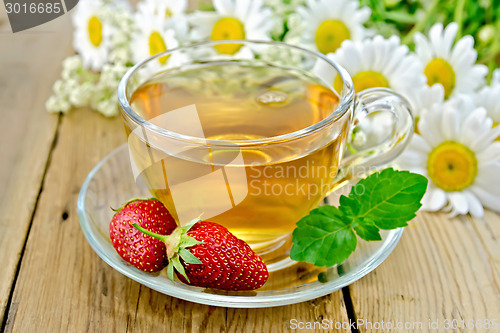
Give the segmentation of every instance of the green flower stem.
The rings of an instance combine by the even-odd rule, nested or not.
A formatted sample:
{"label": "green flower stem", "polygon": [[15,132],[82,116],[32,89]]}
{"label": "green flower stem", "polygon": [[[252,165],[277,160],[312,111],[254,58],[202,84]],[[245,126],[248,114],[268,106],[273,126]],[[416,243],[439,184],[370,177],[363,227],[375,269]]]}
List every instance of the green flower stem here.
{"label": "green flower stem", "polygon": [[459,24],[458,25],[457,38],[458,39],[462,37],[462,35],[463,17],[465,4],[465,0],[458,0],[458,2],[455,8],[454,15],[454,21]]}
{"label": "green flower stem", "polygon": [[410,44],[413,40],[413,35],[417,32],[422,31],[427,25],[433,15],[437,10],[438,8],[439,0],[434,0],[431,7],[426,13],[425,17],[418,21],[406,35],[402,40],[403,45],[404,44]]}
{"label": "green flower stem", "polygon": [[494,67],[498,67],[500,64],[496,63],[496,59],[499,55],[500,51],[500,42],[495,41],[492,45],[490,49],[487,53],[478,63],[485,64],[489,66],[493,63]]}
{"label": "green flower stem", "polygon": [[[499,56],[500,50],[500,39],[498,38],[494,38],[492,43],[489,48],[489,49],[479,62],[483,64],[487,64],[490,69],[490,71],[488,75],[490,76],[492,71],[491,69],[499,66],[500,65],[497,61],[497,57]],[[500,21],[498,21],[495,25],[495,33],[499,32],[500,30]]]}

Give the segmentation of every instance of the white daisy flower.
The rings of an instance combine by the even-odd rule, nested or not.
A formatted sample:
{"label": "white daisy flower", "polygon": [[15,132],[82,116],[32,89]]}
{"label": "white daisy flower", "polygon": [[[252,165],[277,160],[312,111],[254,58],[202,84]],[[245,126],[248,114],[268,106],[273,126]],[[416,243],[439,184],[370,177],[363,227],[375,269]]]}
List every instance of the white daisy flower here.
{"label": "white daisy flower", "polygon": [[[260,40],[270,40],[270,32],[273,27],[272,14],[270,8],[263,8],[263,0],[214,0],[213,4],[216,12],[206,12],[198,11],[191,16],[191,23],[193,27],[191,38],[196,41],[205,40],[233,40],[237,39]],[[248,47],[237,44],[216,45],[215,49],[221,54],[230,55],[239,55],[240,52],[249,52]]]}
{"label": "white daisy flower", "polygon": [[105,8],[106,4],[101,0],[81,0],[72,16],[73,23],[75,27],[73,42],[74,48],[82,57],[85,68],[89,68],[95,71],[99,71],[107,60],[111,39],[110,41],[112,27],[107,22],[106,12]]}
{"label": "white daisy flower", "polygon": [[368,7],[359,8],[359,1],[355,0],[307,0],[305,8],[302,6],[297,9],[296,17],[290,19],[290,29],[286,37],[286,41],[295,44],[299,44],[307,48],[326,54],[336,51],[341,45],[343,41],[348,40],[358,41],[364,39],[367,35],[367,31],[363,26],[364,22],[369,18],[371,11]]}
{"label": "white daisy flower", "polygon": [[[161,52],[178,47],[179,43],[176,37],[173,29],[167,28],[164,15],[157,12],[156,8],[152,5],[148,7],[144,4],[136,14],[135,21],[138,29],[132,35],[132,40],[131,45],[133,60],[136,63]],[[149,62],[148,66],[152,70],[156,70],[171,62],[170,56],[158,57],[154,62]]]}
{"label": "white daisy flower", "polygon": [[[328,54],[327,56],[338,63],[346,69],[352,78],[356,92],[375,87],[384,87],[389,88],[405,96],[408,91],[420,88],[425,82],[425,78],[421,71],[421,64],[415,56],[409,53],[408,47],[400,44],[400,39],[396,36],[386,39],[380,36],[376,36],[372,39],[367,39],[354,42],[347,39],[336,52]],[[331,72],[336,77],[327,77],[328,71],[324,68],[318,68],[318,65],[315,72],[322,76],[328,82],[333,83],[335,90],[340,92],[342,87],[341,77]]]}
{"label": "white daisy flower", "polygon": [[486,75],[488,71],[486,66],[482,65],[475,65],[477,54],[473,47],[474,43],[473,37],[468,35],[463,37],[454,44],[458,28],[458,24],[454,22],[448,25],[444,30],[441,23],[436,24],[429,30],[429,40],[422,33],[416,33],[414,40],[416,47],[416,53],[424,65],[424,73],[427,78],[427,84],[431,86],[438,83],[444,87],[445,99],[460,93],[465,94],[470,94],[474,92],[484,84]]}
{"label": "white daisy flower", "polygon": [[429,178],[429,186],[422,202],[422,210],[436,211],[442,208],[451,212],[452,216],[469,213],[476,217],[483,217],[483,206],[500,213],[500,188],[497,181],[500,173],[500,142],[493,141],[500,133],[500,127],[492,128],[493,121],[488,117],[484,108],[476,106],[470,96],[462,95],[442,104],[434,104],[429,110],[425,110],[419,123],[420,134],[415,134],[407,149],[398,160],[401,169],[407,169],[421,174]]}

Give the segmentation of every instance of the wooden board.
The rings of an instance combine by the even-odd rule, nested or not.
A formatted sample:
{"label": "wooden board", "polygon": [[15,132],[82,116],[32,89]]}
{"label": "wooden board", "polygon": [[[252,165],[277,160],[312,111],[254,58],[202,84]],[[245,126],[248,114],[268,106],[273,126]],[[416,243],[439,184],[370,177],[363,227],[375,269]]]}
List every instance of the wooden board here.
{"label": "wooden board", "polygon": [[41,190],[43,177],[58,124],[58,115],[47,115],[44,104],[51,92],[53,82],[59,77],[62,59],[71,52],[70,41],[70,32],[67,28],[69,22],[67,17],[63,17],[47,24],[25,32],[12,34],[4,9],[0,15],[0,62],[1,66],[0,83],[0,115],[2,119],[2,128],[0,132],[0,182],[1,186],[0,197],[0,261],[2,265],[0,276],[0,323],[9,297],[10,290],[16,275],[18,264],[34,212],[38,195]]}
{"label": "wooden board", "polygon": [[[475,219],[468,217],[449,219],[446,214],[420,213],[407,229],[394,253],[375,271],[350,287],[356,317],[373,323],[392,322],[395,326],[400,322],[417,331],[447,332],[445,325],[458,320],[461,324],[463,319],[467,325],[469,320],[480,321],[495,319],[500,320],[500,219],[498,215],[488,211],[484,220]],[[370,326],[359,326],[359,332],[371,332]],[[438,321],[438,330],[429,329],[429,320],[433,324]],[[458,331],[482,332],[482,329],[474,330],[459,329]],[[418,329],[419,322],[424,328]]]}
{"label": "wooden board", "polygon": [[[124,141],[124,135],[118,119],[109,120],[90,110],[78,110],[63,118],[57,144],[54,150],[51,163],[28,240],[19,275],[15,288],[7,322],[7,330],[24,332],[29,330],[51,332],[67,331],[71,327],[77,327],[83,332],[90,323],[105,331],[110,327],[124,331],[127,323],[126,319],[116,322],[108,319],[115,317],[123,319],[135,309],[135,304],[129,308],[125,306],[127,302],[114,300],[116,292],[121,292],[129,299],[137,299],[139,292],[139,285],[132,283],[111,269],[95,255],[87,243],[79,226],[76,208],[76,202],[80,187],[91,168],[110,151]],[[62,218],[65,212],[68,218]]]}

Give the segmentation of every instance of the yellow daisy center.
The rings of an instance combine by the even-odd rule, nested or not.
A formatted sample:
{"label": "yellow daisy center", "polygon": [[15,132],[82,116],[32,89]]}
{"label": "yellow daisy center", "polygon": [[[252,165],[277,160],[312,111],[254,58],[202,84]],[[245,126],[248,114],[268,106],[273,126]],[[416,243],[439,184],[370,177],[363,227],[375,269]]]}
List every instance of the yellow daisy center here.
{"label": "yellow daisy center", "polygon": [[[211,35],[211,41],[226,40],[245,39],[245,32],[243,24],[237,19],[230,17],[225,17],[217,21],[214,26]],[[224,54],[234,54],[239,51],[242,45],[240,44],[226,44],[214,46],[219,53]]]}
{"label": "yellow daisy center", "polygon": [[321,23],[316,31],[315,38],[315,42],[318,49],[321,53],[326,54],[331,52],[335,52],[340,46],[343,41],[350,38],[350,32],[343,22],[336,20],[326,20]]}
{"label": "yellow daisy center", "polygon": [[[163,38],[159,32],[155,31],[150,34],[149,39],[149,52],[151,56],[163,52],[167,50],[167,47],[165,43]],[[168,56],[169,55],[158,58],[158,60],[161,64],[165,64],[168,57]]]}
{"label": "yellow daisy center", "polygon": [[99,47],[102,41],[102,24],[100,20],[97,16],[93,16],[89,19],[88,24],[88,33],[91,44],[95,46],[95,47]]}
{"label": "yellow daisy center", "polygon": [[[357,74],[352,77],[354,88],[356,92],[360,92],[366,89],[377,87],[384,87],[388,88],[390,87],[386,78],[381,74],[377,72],[373,71],[364,71]],[[334,89],[339,93],[342,89],[342,81],[339,75],[337,75],[334,82]]]}
{"label": "yellow daisy center", "polygon": [[169,18],[173,16],[173,13],[172,12],[168,7],[165,12],[165,17]]}
{"label": "yellow daisy center", "polygon": [[445,141],[433,149],[429,155],[427,165],[429,176],[435,185],[446,191],[460,191],[470,186],[473,182],[477,174],[477,161],[474,152],[462,144],[454,141]]}
{"label": "yellow daisy center", "polygon": [[427,85],[431,86],[439,82],[444,88],[445,98],[448,98],[452,93],[455,86],[455,73],[451,65],[445,60],[441,58],[435,58],[428,63],[424,71],[427,78]]}

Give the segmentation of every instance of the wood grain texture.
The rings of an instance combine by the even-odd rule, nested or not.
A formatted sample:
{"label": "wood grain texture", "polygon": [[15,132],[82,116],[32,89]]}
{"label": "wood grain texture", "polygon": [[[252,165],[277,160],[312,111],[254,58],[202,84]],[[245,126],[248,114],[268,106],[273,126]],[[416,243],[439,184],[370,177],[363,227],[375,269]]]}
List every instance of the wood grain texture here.
{"label": "wood grain texture", "polygon": [[[134,313],[140,289],[138,284],[132,282],[113,270],[97,257],[85,240],[79,226],[76,208],[76,202],[80,187],[89,171],[100,159],[125,140],[125,135],[118,119],[109,120],[90,110],[77,110],[64,117],[60,129],[57,145],[54,150],[51,163],[28,240],[19,275],[15,288],[6,326],[7,331],[25,332],[29,331],[42,332],[66,332],[98,331],[109,332],[113,330],[125,331],[129,316]],[[116,298],[117,293],[123,297]],[[63,218],[66,212],[67,218]]]}
{"label": "wood grain texture", "polygon": [[[473,219],[469,216],[451,219],[444,214],[436,213],[432,214],[420,213],[407,229],[394,253],[376,270],[350,287],[356,318],[372,322],[391,321],[395,326],[397,322],[422,323],[423,329],[406,330],[422,332],[445,332],[445,320],[469,320],[500,319],[500,219],[498,215],[488,211],[484,220]],[[429,320],[439,322],[439,330],[429,330]],[[359,327],[359,332],[368,332],[377,331],[365,325]],[[460,329],[456,331],[482,332],[482,329],[472,330]]]}
{"label": "wood grain texture", "polygon": [[10,31],[10,27],[4,10],[1,10],[0,43],[1,48],[0,57],[0,114],[2,118],[2,128],[0,132],[0,182],[1,186],[0,197],[0,261],[2,265],[0,272],[0,323],[2,320],[21,254],[34,210],[36,201],[41,188],[43,176],[58,122],[58,116],[46,114],[44,104],[51,92],[52,84],[59,76],[62,59],[71,52],[70,41],[70,31],[66,28],[69,23],[68,18],[63,17],[47,24],[27,31],[14,34]]}
{"label": "wood grain texture", "polygon": [[[341,290],[334,293],[309,301],[292,305],[272,308],[250,309],[227,309],[227,326],[229,332],[303,332],[312,331],[309,329],[291,329],[295,327],[308,327],[306,326],[299,326],[298,323],[302,323],[301,325],[320,323],[324,320],[336,322],[349,322]],[[348,329],[344,330],[340,329],[335,332],[352,332]]]}

